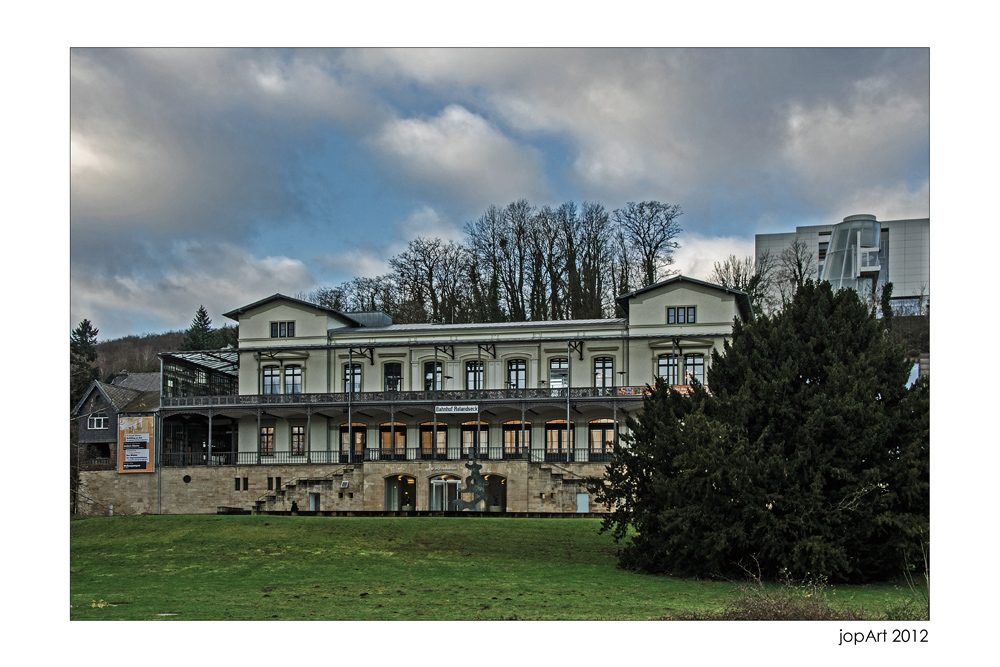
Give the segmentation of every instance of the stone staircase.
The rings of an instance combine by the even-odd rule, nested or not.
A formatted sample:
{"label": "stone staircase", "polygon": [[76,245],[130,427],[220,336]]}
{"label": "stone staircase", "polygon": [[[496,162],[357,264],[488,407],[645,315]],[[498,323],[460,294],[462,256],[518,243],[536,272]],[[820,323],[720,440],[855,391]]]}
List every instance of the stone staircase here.
{"label": "stone staircase", "polygon": [[345,467],[323,476],[309,476],[299,477],[282,483],[278,489],[268,491],[253,503],[252,513],[260,513],[276,511],[289,511],[293,501],[297,503],[299,510],[308,510],[309,506],[308,500],[310,492],[335,492],[341,488],[341,482],[346,479],[350,482],[354,472],[354,465]]}

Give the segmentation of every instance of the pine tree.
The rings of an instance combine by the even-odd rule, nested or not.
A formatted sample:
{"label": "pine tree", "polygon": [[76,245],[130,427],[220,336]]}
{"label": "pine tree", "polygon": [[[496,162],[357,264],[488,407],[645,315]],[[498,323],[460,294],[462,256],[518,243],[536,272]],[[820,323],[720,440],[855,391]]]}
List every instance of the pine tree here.
{"label": "pine tree", "polygon": [[185,332],[184,338],[180,346],[180,350],[192,351],[197,350],[216,349],[219,347],[218,342],[218,338],[210,326],[212,322],[203,304],[197,311],[192,321],[191,327]]}
{"label": "pine tree", "polygon": [[99,331],[93,327],[89,319],[84,319],[71,334],[70,352],[71,372],[71,407],[75,407],[93,380],[98,378],[99,372],[95,364],[97,357],[96,344]]}
{"label": "pine tree", "polygon": [[723,356],[715,352],[707,378],[713,394],[688,399],[666,394],[668,388],[657,385],[633,428],[633,452],[622,452],[609,469],[608,484],[597,495],[614,509],[604,525],[622,540],[629,525],[639,532],[622,551],[622,565],[643,570],[701,575],[741,576],[741,566],[759,566],[765,575],[776,576],[781,568],[798,577],[824,575],[833,580],[860,581],[899,574],[904,552],[929,539],[928,505],[929,479],[929,384],[906,390],[910,363],[855,292],[807,281],[784,311],[746,323],[735,322],[731,344],[725,343]]}

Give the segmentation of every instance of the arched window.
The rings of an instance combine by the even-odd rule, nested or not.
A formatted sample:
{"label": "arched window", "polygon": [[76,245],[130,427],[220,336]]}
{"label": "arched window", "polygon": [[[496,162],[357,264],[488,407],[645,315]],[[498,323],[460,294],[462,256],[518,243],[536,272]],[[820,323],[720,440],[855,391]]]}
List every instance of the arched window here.
{"label": "arched window", "polygon": [[432,511],[449,511],[453,509],[451,503],[458,498],[458,490],[461,484],[461,479],[455,475],[445,474],[429,479],[429,509]]}
{"label": "arched window", "polygon": [[291,454],[294,456],[304,456],[306,453],[306,430],[304,425],[292,425],[290,428],[290,436]]}
{"label": "arched window", "polygon": [[512,389],[522,389],[526,388],[526,360],[522,359],[513,359],[508,361],[507,366],[507,388]]}
{"label": "arched window", "polygon": [[671,385],[678,385],[678,359],[676,355],[670,354],[661,354],[658,359],[658,363],[657,376],[663,379],[666,384]]}
{"label": "arched window", "polygon": [[384,423],[379,426],[380,440],[381,458],[395,459],[397,460],[405,458],[406,443],[406,424],[398,422]]}
{"label": "arched window", "polygon": [[492,512],[505,512],[507,504],[507,479],[501,475],[493,474],[487,474],[483,476],[486,483],[486,510]]}
{"label": "arched window", "polygon": [[346,461],[349,456],[355,461],[362,461],[366,444],[367,429],[365,424],[361,423],[352,423],[349,430],[347,423],[341,425],[340,430],[340,448],[342,461]]}
{"label": "arched window", "polygon": [[546,444],[545,459],[548,461],[564,461],[568,460],[568,455],[573,451],[574,435],[574,425],[571,421],[567,432],[566,420],[554,420],[546,423],[545,427],[546,439]]}
{"label": "arched window", "polygon": [[[434,422],[427,422],[420,425],[421,458],[428,459],[446,459],[447,431],[447,424],[440,422],[436,422],[436,428]],[[436,433],[436,443],[435,440],[435,431]]]}
{"label": "arched window", "polygon": [[696,379],[700,384],[704,384],[704,355],[699,353],[694,353],[685,355],[685,384],[692,385],[692,379]]}
{"label": "arched window", "polygon": [[384,391],[402,391],[402,364],[397,362],[384,363]]}
{"label": "arched window", "polygon": [[469,390],[480,390],[484,388],[483,368],[484,364],[481,360],[467,361],[465,365],[466,371],[466,388]]}
{"label": "arched window", "polygon": [[471,457],[472,449],[476,440],[477,427],[479,434],[479,443],[476,449],[476,456],[479,458],[488,458],[489,424],[485,422],[468,421],[461,425],[462,447],[462,454],[467,457]]}
{"label": "arched window", "polygon": [[442,389],[442,366],[441,362],[426,362],[424,365],[424,391],[438,391]]}
{"label": "arched window", "polygon": [[615,427],[614,419],[598,419],[590,422],[589,427],[589,461],[610,461],[613,456],[614,445],[616,440]]}
{"label": "arched window", "polygon": [[298,394],[302,393],[302,370],[301,366],[295,365],[285,367],[284,371],[285,379],[285,394]]}
{"label": "arched window", "polygon": [[531,423],[527,422],[523,423],[523,429],[521,421],[508,421],[503,424],[504,458],[525,458],[529,455],[530,449]]}
{"label": "arched window", "polygon": [[613,357],[598,357],[594,359],[594,386],[599,388],[602,387],[610,387],[614,386]]}
{"label": "arched window", "polygon": [[567,358],[552,358],[549,362],[549,386],[553,389],[559,389],[567,386],[569,369],[569,363]]}
{"label": "arched window", "polygon": [[344,380],[345,392],[357,393],[361,391],[361,383],[362,379],[361,372],[361,364],[345,364],[344,369]]}
{"label": "arched window", "polygon": [[416,490],[416,481],[414,477],[407,475],[400,474],[390,476],[385,478],[385,511],[411,511],[415,510]]}
{"label": "arched window", "polygon": [[263,366],[263,382],[262,393],[266,395],[276,394],[280,394],[280,368],[276,365]]}

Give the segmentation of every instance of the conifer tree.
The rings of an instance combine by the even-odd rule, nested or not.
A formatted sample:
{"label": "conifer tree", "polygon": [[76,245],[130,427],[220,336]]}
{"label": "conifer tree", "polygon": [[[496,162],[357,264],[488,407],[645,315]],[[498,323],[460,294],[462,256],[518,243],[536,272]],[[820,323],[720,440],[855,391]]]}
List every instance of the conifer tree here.
{"label": "conifer tree", "polygon": [[[928,541],[929,443],[929,384],[906,390],[910,363],[855,292],[807,281],[783,312],[734,325],[732,342],[724,344],[724,355],[714,354],[707,378],[712,395],[664,396],[670,389],[657,385],[632,429],[631,449],[609,467],[609,484],[595,491],[613,510],[603,525],[625,541],[620,564],[648,571],[704,575],[740,576],[743,567],[760,567],[765,575],[776,576],[781,568],[798,577],[824,575],[833,580],[861,581],[899,574],[904,552]],[[629,541],[624,532],[630,525],[639,533]]]}
{"label": "conifer tree", "polygon": [[180,350],[190,351],[197,350],[215,349],[219,347],[216,334],[211,327],[212,322],[205,308],[201,305],[192,321],[191,327],[187,330],[180,346]]}
{"label": "conifer tree", "polygon": [[88,319],[84,319],[71,334],[70,352],[71,358],[71,407],[75,407],[92,381],[98,378],[99,371],[95,363],[97,359],[97,353],[96,349],[98,330],[94,328]]}

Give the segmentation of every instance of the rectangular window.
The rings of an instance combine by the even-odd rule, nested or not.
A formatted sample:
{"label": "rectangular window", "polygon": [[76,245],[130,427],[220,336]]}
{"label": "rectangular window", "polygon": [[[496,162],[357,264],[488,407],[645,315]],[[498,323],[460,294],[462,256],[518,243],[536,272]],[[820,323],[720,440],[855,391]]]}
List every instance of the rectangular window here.
{"label": "rectangular window", "polygon": [[700,384],[704,384],[704,356],[701,354],[689,354],[685,356],[685,362],[686,384],[692,384],[692,379],[696,379]]}
{"label": "rectangular window", "polygon": [[613,359],[610,357],[599,357],[594,359],[594,387],[610,387],[614,386],[613,368]]}
{"label": "rectangular window", "polygon": [[270,334],[272,338],[295,337],[295,321],[287,321],[285,322],[272,322],[270,325]]}
{"label": "rectangular window", "polygon": [[424,386],[424,391],[437,391],[442,389],[442,366],[441,362],[426,362],[424,365],[424,375],[425,379]]}
{"label": "rectangular window", "polygon": [[280,390],[280,370],[278,366],[271,365],[263,367],[263,381],[262,392],[267,395],[278,394]]}
{"label": "rectangular window", "polygon": [[269,426],[261,427],[260,436],[260,450],[262,455],[270,456],[274,454],[274,427]]}
{"label": "rectangular window", "polygon": [[239,477],[235,478],[234,477],[235,486],[234,490],[236,491],[240,491],[241,487],[241,481]]}
{"label": "rectangular window", "polygon": [[566,387],[568,382],[569,366],[568,358],[554,358],[550,360],[549,382],[551,388],[556,389]]}
{"label": "rectangular window", "polygon": [[522,389],[526,388],[526,361],[522,359],[509,360],[507,366],[508,370],[507,379],[507,387],[511,389]]}
{"label": "rectangular window", "polygon": [[291,451],[292,455],[299,456],[305,455],[306,449],[306,445],[305,426],[297,425],[291,427]]}
{"label": "rectangular window", "polygon": [[400,391],[402,388],[402,364],[393,362],[384,364],[384,391]]}
{"label": "rectangular window", "polygon": [[247,492],[248,488],[248,478],[243,476],[242,481],[242,490]]}
{"label": "rectangular window", "polygon": [[294,365],[285,367],[285,394],[298,394],[302,393],[302,366]]}
{"label": "rectangular window", "polygon": [[356,393],[361,391],[361,364],[350,364],[344,366],[344,375],[345,391]]}
{"label": "rectangular window", "polygon": [[693,324],[696,322],[695,315],[695,306],[682,306],[680,307],[667,307],[667,324]]}
{"label": "rectangular window", "polygon": [[88,417],[88,429],[108,429],[108,421],[106,413],[101,412],[93,414]]}
{"label": "rectangular window", "polygon": [[480,390],[484,388],[483,381],[483,361],[476,360],[466,362],[466,387],[470,390]]}
{"label": "rectangular window", "polygon": [[274,479],[271,477],[267,477],[267,490],[273,490],[274,488]]}
{"label": "rectangular window", "polygon": [[678,385],[678,361],[676,356],[671,354],[659,355],[657,373],[658,377],[663,379],[666,384],[671,385]]}

